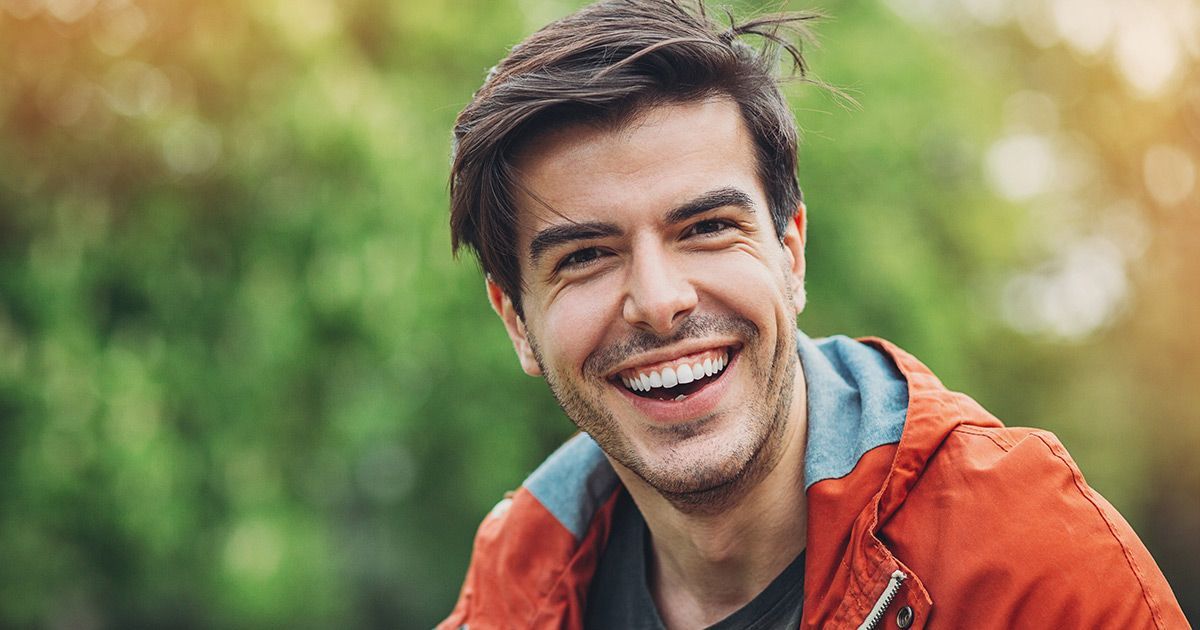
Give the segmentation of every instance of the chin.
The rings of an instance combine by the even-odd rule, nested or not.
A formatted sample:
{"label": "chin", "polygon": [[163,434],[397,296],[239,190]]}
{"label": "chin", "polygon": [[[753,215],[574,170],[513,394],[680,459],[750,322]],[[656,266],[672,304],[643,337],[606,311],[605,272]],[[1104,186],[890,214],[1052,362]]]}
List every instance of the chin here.
{"label": "chin", "polygon": [[688,437],[675,436],[674,443],[662,444],[636,456],[620,448],[610,450],[603,442],[597,441],[610,456],[660,494],[678,507],[712,503],[723,505],[725,496],[743,487],[745,481],[755,476],[753,472],[761,469],[761,460],[765,454],[769,432],[758,436],[741,430],[738,435],[731,436],[719,431],[708,431],[717,420],[710,421],[672,427],[672,432],[693,431]]}

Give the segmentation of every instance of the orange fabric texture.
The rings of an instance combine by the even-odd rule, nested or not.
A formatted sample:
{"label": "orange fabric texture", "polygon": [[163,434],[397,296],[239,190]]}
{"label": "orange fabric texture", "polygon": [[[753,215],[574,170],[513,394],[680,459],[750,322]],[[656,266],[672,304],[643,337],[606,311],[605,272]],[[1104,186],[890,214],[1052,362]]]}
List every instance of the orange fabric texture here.
{"label": "orange fabric texture", "polygon": [[[965,395],[948,391],[923,364],[885,340],[865,339],[891,357],[909,384],[909,406],[900,442],[870,449],[847,476],[815,482],[808,490],[808,528],[803,628],[858,628],[876,604],[896,569],[906,576],[876,628],[899,628],[900,610],[908,606],[910,628],[1189,628],[1175,597],[1147,550],[1117,511],[1087,485],[1070,456],[1051,433],[1005,426]],[[437,628],[580,628],[592,573],[608,536],[615,493],[597,511],[586,534],[578,541],[525,489],[516,492],[507,508],[494,510],[480,525],[468,574],[455,610]]]}

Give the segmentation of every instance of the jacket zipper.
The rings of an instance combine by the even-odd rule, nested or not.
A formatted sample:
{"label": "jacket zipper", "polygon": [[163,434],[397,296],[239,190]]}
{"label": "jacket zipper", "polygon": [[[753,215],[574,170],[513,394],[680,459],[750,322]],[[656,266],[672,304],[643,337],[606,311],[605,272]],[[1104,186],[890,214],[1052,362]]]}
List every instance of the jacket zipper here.
{"label": "jacket zipper", "polygon": [[899,570],[895,570],[891,575],[888,584],[862,623],[857,630],[872,630],[882,620],[884,613],[899,591],[903,581],[908,577],[905,573]]}

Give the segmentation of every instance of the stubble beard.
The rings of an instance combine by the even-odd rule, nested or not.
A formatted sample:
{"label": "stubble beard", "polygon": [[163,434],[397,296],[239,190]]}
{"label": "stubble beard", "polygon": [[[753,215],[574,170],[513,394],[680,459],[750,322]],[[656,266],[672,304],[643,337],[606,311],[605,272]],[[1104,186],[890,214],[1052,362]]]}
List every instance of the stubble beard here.
{"label": "stubble beard", "polygon": [[[732,444],[726,443],[683,461],[678,448],[672,448],[657,462],[647,462],[620,427],[611,411],[598,403],[608,385],[597,375],[578,383],[562,378],[544,360],[534,336],[528,337],[535,356],[558,403],[579,429],[591,436],[609,457],[635,474],[683,513],[702,515],[724,512],[777,465],[783,451],[785,431],[791,409],[797,363],[794,323],[783,328],[769,357],[757,356],[760,333],[752,321],[736,316],[699,315],[690,317],[671,338],[665,339],[640,331],[618,344],[597,350],[585,363],[585,374],[604,374],[604,365],[612,365],[633,352],[662,347],[681,340],[719,333],[732,333],[744,340],[739,366],[749,368],[753,382],[765,384],[761,396],[752,395],[735,409],[746,408],[745,416],[739,420],[744,430],[737,434]],[[703,439],[706,426],[724,419],[707,416],[688,423],[657,428],[657,440],[684,447],[689,440]]]}

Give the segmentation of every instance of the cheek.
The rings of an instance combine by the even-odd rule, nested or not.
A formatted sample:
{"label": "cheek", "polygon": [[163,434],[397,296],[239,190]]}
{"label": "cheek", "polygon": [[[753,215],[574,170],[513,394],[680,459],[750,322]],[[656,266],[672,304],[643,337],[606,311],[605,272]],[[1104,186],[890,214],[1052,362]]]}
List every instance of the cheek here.
{"label": "cheek", "polygon": [[729,256],[707,268],[698,278],[709,293],[719,300],[728,308],[760,323],[765,318],[771,318],[775,312],[781,309],[790,312],[794,310],[787,286],[788,278],[778,266],[749,255],[731,252]]}
{"label": "cheek", "polygon": [[596,282],[586,286],[576,287],[559,294],[545,312],[544,329],[548,338],[543,343],[552,339],[557,357],[545,357],[560,367],[576,371],[591,352],[601,345],[607,331],[615,319],[620,317],[619,293],[612,283]]}

